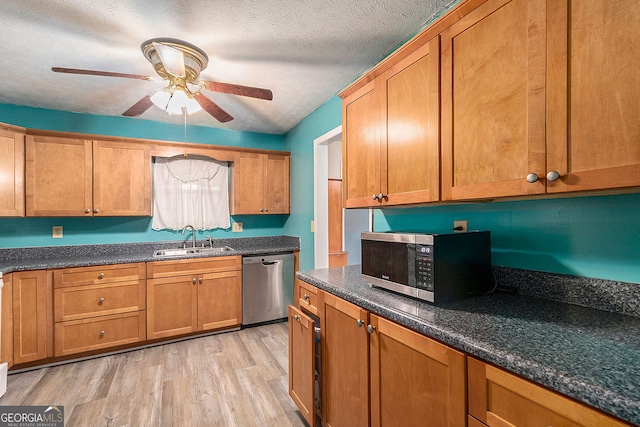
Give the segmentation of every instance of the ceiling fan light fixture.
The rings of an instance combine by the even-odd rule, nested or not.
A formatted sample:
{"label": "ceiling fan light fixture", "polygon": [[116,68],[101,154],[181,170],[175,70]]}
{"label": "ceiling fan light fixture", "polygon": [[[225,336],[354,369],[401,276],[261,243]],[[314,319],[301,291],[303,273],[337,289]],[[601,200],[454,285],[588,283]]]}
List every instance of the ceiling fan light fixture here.
{"label": "ceiling fan light fixture", "polygon": [[161,57],[157,49],[158,45],[166,46],[182,52],[184,60],[184,80],[188,83],[193,83],[197,81],[200,75],[200,72],[206,68],[208,64],[208,57],[205,52],[196,46],[187,42],[178,39],[170,38],[156,38],[145,41],[141,45],[141,49],[145,57],[153,66],[155,70],[161,78],[170,80],[171,77],[183,77],[173,75],[166,69]]}
{"label": "ceiling fan light fixture", "polygon": [[156,91],[150,98],[151,102],[156,106],[171,115],[176,114],[182,114],[182,107],[186,108],[188,114],[192,114],[201,110],[202,108],[191,93],[187,93],[182,87],[168,87]]}

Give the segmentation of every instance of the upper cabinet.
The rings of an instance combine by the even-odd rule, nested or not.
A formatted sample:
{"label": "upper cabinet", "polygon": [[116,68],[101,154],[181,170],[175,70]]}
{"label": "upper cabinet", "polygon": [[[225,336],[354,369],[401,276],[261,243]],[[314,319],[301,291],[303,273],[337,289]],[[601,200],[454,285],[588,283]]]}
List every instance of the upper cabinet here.
{"label": "upper cabinet", "polygon": [[151,216],[151,161],[149,149],[147,145],[112,141],[95,141],[62,137],[32,135],[28,135],[26,142],[26,216]]}
{"label": "upper cabinet", "polygon": [[442,33],[442,200],[455,200],[545,193],[544,181],[528,182],[527,175],[535,173],[542,177],[545,165],[545,0],[490,0],[474,10]]}
{"label": "upper cabinet", "polygon": [[290,210],[290,156],[286,154],[272,154],[248,152],[239,152],[232,167],[233,174],[232,181],[233,186],[231,208],[231,215],[250,214],[288,214]]}
{"label": "upper cabinet", "polygon": [[17,217],[24,216],[24,130],[7,126],[0,125],[0,217]]}
{"label": "upper cabinet", "polygon": [[366,85],[345,96],[343,102],[343,159],[344,207],[361,207],[418,203],[439,200],[439,38],[436,37],[391,67]]}
{"label": "upper cabinet", "polygon": [[636,1],[618,0],[569,1],[558,0],[549,2],[547,9],[548,22],[547,95],[548,100],[547,123],[547,169],[541,173],[552,173],[547,182],[547,191],[551,193],[581,190],[603,189],[636,186],[640,185],[640,63],[640,3]]}

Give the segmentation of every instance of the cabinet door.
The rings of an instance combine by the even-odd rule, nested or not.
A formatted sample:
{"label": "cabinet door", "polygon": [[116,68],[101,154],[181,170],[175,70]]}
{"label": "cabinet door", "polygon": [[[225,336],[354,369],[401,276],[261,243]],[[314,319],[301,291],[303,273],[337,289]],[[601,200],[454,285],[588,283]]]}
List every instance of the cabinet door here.
{"label": "cabinet door", "polygon": [[442,200],[457,200],[545,193],[544,179],[529,183],[526,176],[533,173],[543,178],[545,172],[545,53],[546,9],[545,0],[489,0],[442,33]]}
{"label": "cabinet door", "polygon": [[548,171],[558,171],[561,178],[547,184],[549,193],[557,192],[625,187],[640,185],[640,75],[640,46],[637,42],[640,37],[640,3],[623,0],[607,0],[579,1],[558,0],[550,3],[549,12],[548,95],[549,99],[548,126]]}
{"label": "cabinet door", "polygon": [[315,400],[315,373],[316,369],[315,362],[315,322],[301,311],[290,305],[288,322],[289,330],[289,394],[307,422],[310,427],[315,427],[316,423]]}
{"label": "cabinet door", "polygon": [[290,156],[268,154],[264,156],[265,166],[264,191],[263,200],[264,213],[275,214],[286,214],[290,212]]}
{"label": "cabinet door", "polygon": [[0,217],[8,216],[15,217],[24,216],[25,211],[24,190],[24,164],[25,160],[24,145],[24,134],[10,129],[0,128]]}
{"label": "cabinet door", "polygon": [[370,336],[371,380],[371,426],[413,426],[417,425],[442,426],[463,426],[467,417],[466,410],[466,382],[465,355],[433,340],[375,315],[370,315],[370,324],[377,329]]}
{"label": "cabinet door", "polygon": [[345,208],[379,206],[379,202],[373,199],[372,195],[377,195],[381,192],[380,147],[382,117],[381,102],[381,91],[376,89],[379,80],[374,80],[343,100],[343,195]]}
{"label": "cabinet door", "polygon": [[627,425],[570,399],[523,379],[473,358],[467,357],[468,371],[469,414],[489,426],[501,427],[506,426],[530,427],[539,426],[556,426],[573,427],[586,426],[621,427]]}
{"label": "cabinet door", "polygon": [[154,339],[195,332],[197,327],[197,276],[182,276],[147,280],[147,339]]}
{"label": "cabinet door", "polygon": [[209,330],[239,326],[242,322],[242,280],[240,271],[230,271],[226,272],[205,274],[198,277],[197,298],[197,320],[198,330]]}
{"label": "cabinet door", "polygon": [[382,199],[381,204],[394,205],[427,202],[439,200],[440,179],[439,174],[440,152],[440,99],[439,95],[440,63],[439,37],[438,36],[401,61],[380,77],[382,81],[381,87],[385,101],[386,128],[381,133],[381,192],[387,196]]}
{"label": "cabinet door", "polygon": [[26,199],[26,216],[90,216],[92,211],[92,156],[91,141],[76,139],[28,135],[26,139],[26,164],[25,177]]}
{"label": "cabinet door", "polygon": [[50,340],[53,336],[52,293],[51,281],[47,279],[47,272],[43,270],[12,273],[13,299],[13,313],[14,363],[17,364],[39,360],[52,355],[52,344]]}
{"label": "cabinet door", "polygon": [[265,174],[264,166],[264,162],[260,154],[256,153],[239,153],[237,156],[233,166],[233,214],[261,214],[264,209],[262,196],[263,194],[263,184],[262,180]]}
{"label": "cabinet door", "polygon": [[13,297],[12,274],[5,274],[2,279],[5,284],[1,290],[2,294],[2,301],[0,325],[1,348],[0,349],[0,363],[7,363],[10,369],[13,365]]}
{"label": "cabinet door", "polygon": [[369,426],[369,366],[368,359],[369,337],[367,330],[368,311],[332,295],[320,291],[321,316],[322,376],[322,418],[324,423],[333,427],[346,427]]}
{"label": "cabinet door", "polygon": [[149,146],[141,144],[133,144],[121,142],[93,141],[93,214],[99,216],[151,216],[151,159]]}

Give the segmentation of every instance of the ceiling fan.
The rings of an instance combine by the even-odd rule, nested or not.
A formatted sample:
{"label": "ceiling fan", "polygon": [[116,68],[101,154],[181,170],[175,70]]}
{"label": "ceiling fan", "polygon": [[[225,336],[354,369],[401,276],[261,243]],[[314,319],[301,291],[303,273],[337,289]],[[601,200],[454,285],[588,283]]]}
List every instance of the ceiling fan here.
{"label": "ceiling fan", "polygon": [[[124,112],[122,116],[136,117],[142,114],[154,104],[170,114],[190,114],[199,110],[203,109],[220,122],[228,122],[234,118],[212,101],[201,93],[201,89],[267,100],[273,100],[272,90],[241,85],[199,80],[200,72],[208,66],[208,57],[204,51],[197,47],[181,40],[170,38],[156,38],[145,41],[141,46],[141,50],[146,58],[153,66],[159,77],[169,82],[166,87],[144,97]],[[52,71],[62,73],[103,76],[145,80],[156,80],[152,77],[136,74],[58,67],[52,67]],[[188,85],[196,85],[197,89],[191,90]]]}

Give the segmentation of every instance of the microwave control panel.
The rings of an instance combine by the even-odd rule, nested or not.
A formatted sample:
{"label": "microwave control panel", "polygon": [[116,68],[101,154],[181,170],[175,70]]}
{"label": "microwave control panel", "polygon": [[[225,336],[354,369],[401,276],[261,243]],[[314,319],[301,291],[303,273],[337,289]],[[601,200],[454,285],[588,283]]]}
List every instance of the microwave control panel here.
{"label": "microwave control panel", "polygon": [[434,288],[433,269],[433,245],[417,245],[416,248],[416,284],[417,288],[433,292]]}

